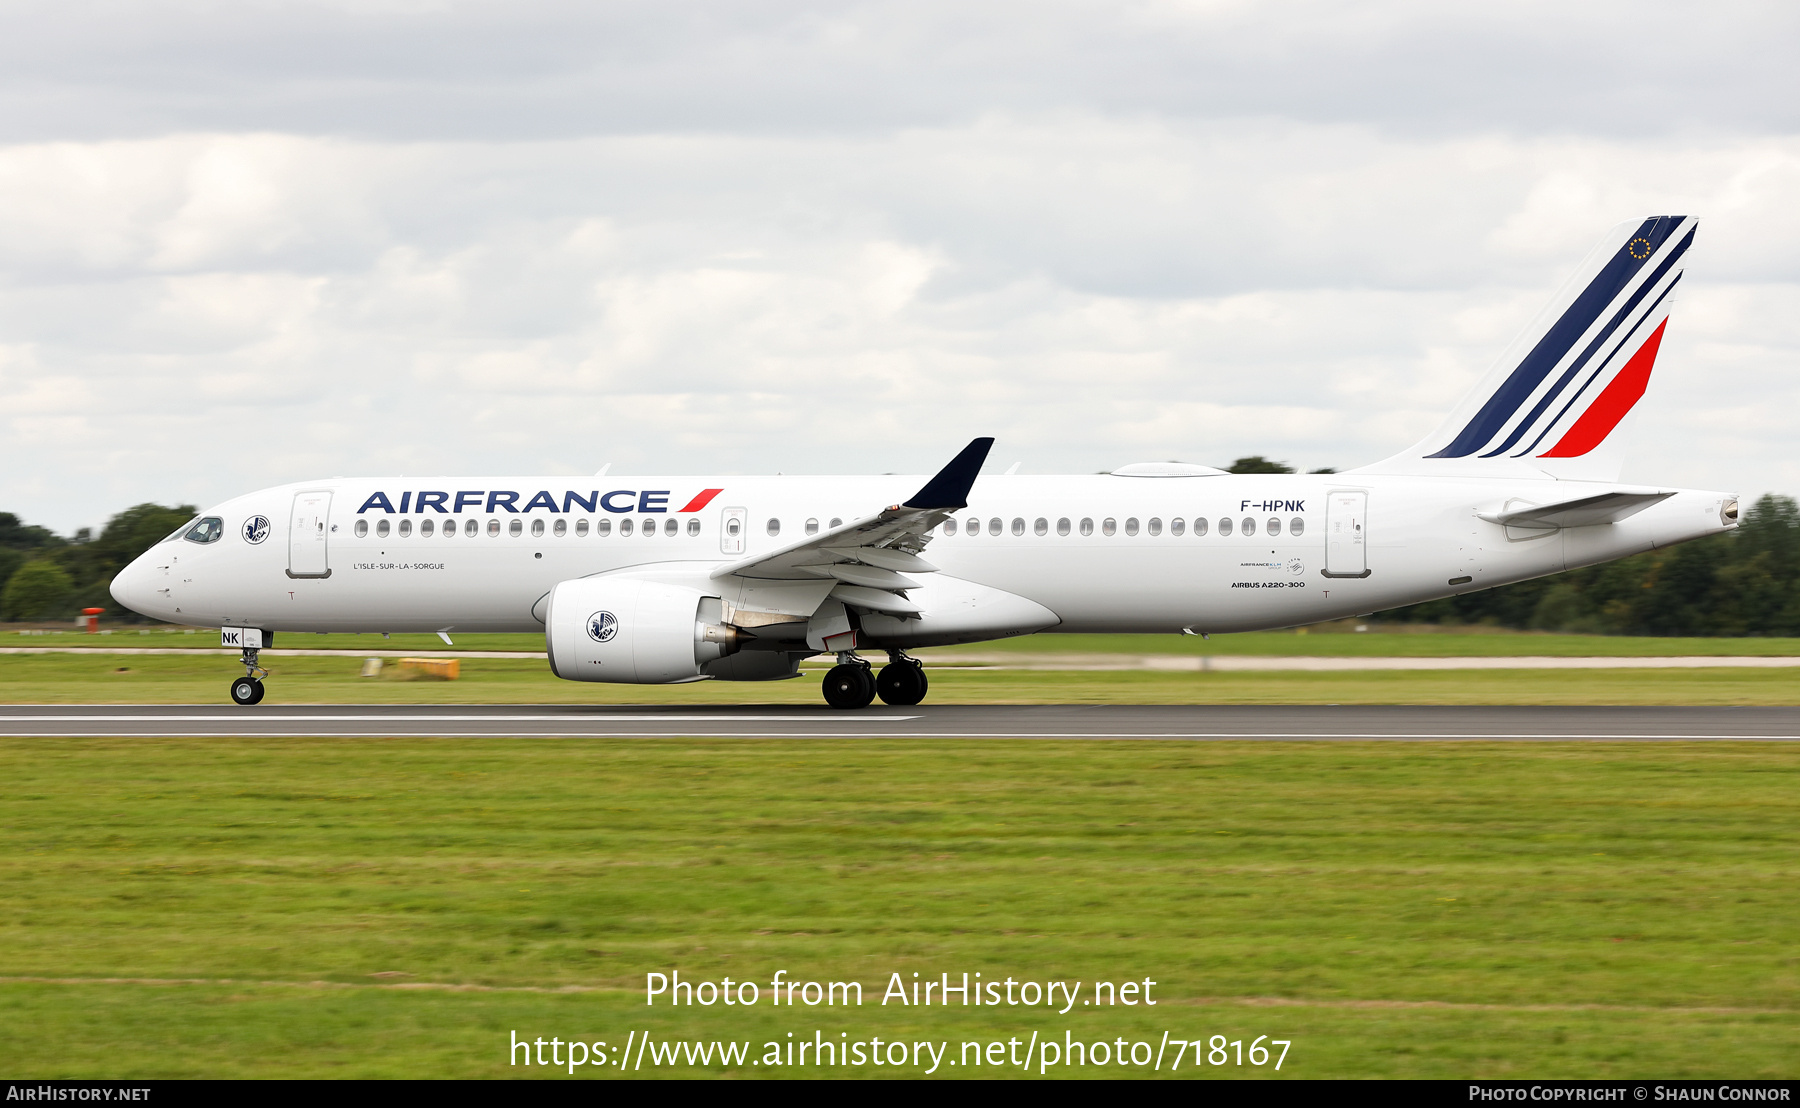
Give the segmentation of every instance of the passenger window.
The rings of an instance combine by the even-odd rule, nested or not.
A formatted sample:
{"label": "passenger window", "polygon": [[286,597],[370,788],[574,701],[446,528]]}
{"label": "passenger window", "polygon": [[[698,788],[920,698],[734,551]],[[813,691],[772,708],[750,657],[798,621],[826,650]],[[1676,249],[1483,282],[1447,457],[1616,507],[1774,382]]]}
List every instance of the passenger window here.
{"label": "passenger window", "polygon": [[1194,521],[1193,532],[1196,537],[1203,537],[1207,535],[1209,531],[1209,521],[1203,517],[1197,517]]}
{"label": "passenger window", "polygon": [[804,528],[805,534],[809,536],[817,534],[820,528],[819,520],[816,518],[808,518],[805,522]]}
{"label": "passenger window", "polygon": [[545,521],[541,519],[532,520],[531,533],[534,538],[541,538],[545,533]]}
{"label": "passenger window", "polygon": [[564,537],[567,533],[567,520],[559,518],[553,524],[552,530],[555,537]]}
{"label": "passenger window", "polygon": [[701,520],[697,517],[691,517],[687,523],[687,532],[689,536],[696,536],[700,535],[702,528]]}
{"label": "passenger window", "polygon": [[740,522],[737,518],[732,518],[727,521],[726,528],[727,535],[735,537],[740,533]]}
{"label": "passenger window", "polygon": [[678,534],[680,525],[678,520],[672,517],[665,520],[664,525],[664,534],[668,537],[673,537]]}
{"label": "passenger window", "polygon": [[1298,537],[1304,534],[1304,522],[1302,517],[1293,517],[1289,522],[1289,534],[1293,537]]}
{"label": "passenger window", "polygon": [[435,530],[435,523],[430,519],[424,519],[419,526],[419,533],[421,537],[433,537]]}
{"label": "passenger window", "polygon": [[1137,536],[1139,529],[1139,522],[1136,517],[1130,517],[1126,520],[1125,527],[1125,532],[1127,536]]}
{"label": "passenger window", "polygon": [[1001,518],[996,517],[989,520],[988,533],[992,536],[999,536],[1003,530],[1003,522]]}
{"label": "passenger window", "polygon": [[575,533],[578,538],[582,537],[586,537],[589,531],[589,521],[584,518],[577,521],[575,527]]}
{"label": "passenger window", "polygon": [[978,535],[981,526],[978,518],[971,518],[967,520],[965,528],[965,534],[971,536]]}
{"label": "passenger window", "polygon": [[642,522],[641,527],[641,533],[646,537],[654,537],[657,533],[657,521],[653,519],[649,519]]}
{"label": "passenger window", "polygon": [[1272,517],[1267,520],[1265,529],[1267,534],[1272,537],[1281,535],[1281,522],[1278,518]]}
{"label": "passenger window", "polygon": [[501,531],[500,521],[496,518],[490,518],[487,524],[487,533],[489,537],[498,537]]}
{"label": "passenger window", "polygon": [[1155,517],[1151,517],[1147,522],[1147,529],[1150,536],[1159,536],[1162,532],[1162,519]]}
{"label": "passenger window", "polygon": [[466,537],[474,538],[478,535],[480,526],[478,521],[471,518],[465,522],[463,530]]}
{"label": "passenger window", "polygon": [[1169,521],[1170,532],[1172,536],[1179,536],[1185,533],[1185,520],[1181,518],[1176,518]]}
{"label": "passenger window", "polygon": [[1242,534],[1247,537],[1255,535],[1256,531],[1256,522],[1253,518],[1245,517],[1241,524]]}
{"label": "passenger window", "polygon": [[1230,536],[1233,531],[1233,525],[1231,519],[1227,518],[1221,518],[1218,522],[1218,534],[1222,536]]}
{"label": "passenger window", "polygon": [[1085,537],[1093,535],[1094,527],[1093,521],[1090,517],[1085,517],[1081,520],[1079,530],[1081,535]]}
{"label": "passenger window", "polygon": [[510,536],[516,538],[521,537],[523,533],[523,521],[516,519],[510,521],[508,529]]}
{"label": "passenger window", "polygon": [[1109,537],[1116,534],[1117,526],[1115,518],[1108,517],[1102,520],[1102,534]]}
{"label": "passenger window", "polygon": [[1011,527],[1011,531],[1014,536],[1022,536],[1025,532],[1025,522],[1023,518],[1015,517],[1012,522]]}
{"label": "passenger window", "polygon": [[630,537],[634,532],[634,521],[628,517],[619,521],[618,528],[618,534],[622,537]]}
{"label": "passenger window", "polygon": [[390,525],[388,520],[384,519],[377,522],[376,531],[377,536],[383,538],[389,537],[390,529]]}
{"label": "passenger window", "polygon": [[770,518],[766,524],[766,532],[768,536],[773,537],[779,536],[781,529],[781,524],[778,518]]}
{"label": "passenger window", "polygon": [[412,522],[408,519],[402,519],[398,526],[398,533],[400,537],[410,537],[413,527]]}
{"label": "passenger window", "polygon": [[832,529],[836,529],[842,525],[842,519],[838,517],[833,517],[829,522],[828,526]]}
{"label": "passenger window", "polygon": [[953,519],[946,522],[943,527],[943,532],[946,537],[950,537],[955,536],[958,532],[959,526],[958,521]]}
{"label": "passenger window", "polygon": [[[361,538],[366,537],[368,533],[368,522],[362,518],[356,521],[353,531],[356,537]],[[201,542],[212,541],[204,538],[195,540]],[[192,533],[190,533],[190,538],[192,538]]]}
{"label": "passenger window", "polygon": [[609,518],[602,518],[595,521],[594,529],[596,537],[602,538],[610,536],[612,532],[612,520]]}
{"label": "passenger window", "polygon": [[1038,536],[1044,536],[1048,534],[1049,527],[1047,519],[1040,517],[1034,521],[1034,534]]}

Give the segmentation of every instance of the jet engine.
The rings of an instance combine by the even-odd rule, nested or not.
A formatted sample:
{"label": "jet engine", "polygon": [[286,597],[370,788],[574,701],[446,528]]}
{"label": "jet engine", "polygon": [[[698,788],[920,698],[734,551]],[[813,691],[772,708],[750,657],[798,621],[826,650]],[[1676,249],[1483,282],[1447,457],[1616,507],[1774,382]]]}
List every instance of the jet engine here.
{"label": "jet engine", "polygon": [[719,623],[720,601],[693,588],[643,579],[604,576],[563,581],[551,591],[545,613],[546,637],[551,668],[559,678],[582,681],[649,684],[676,683],[702,679],[702,666],[739,650],[739,631]]}

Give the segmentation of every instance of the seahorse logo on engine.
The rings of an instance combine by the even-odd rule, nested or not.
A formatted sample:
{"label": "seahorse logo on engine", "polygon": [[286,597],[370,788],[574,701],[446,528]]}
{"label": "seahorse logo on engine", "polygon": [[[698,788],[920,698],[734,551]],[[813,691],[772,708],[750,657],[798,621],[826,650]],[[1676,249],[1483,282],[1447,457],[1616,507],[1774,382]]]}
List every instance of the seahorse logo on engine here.
{"label": "seahorse logo on engine", "polygon": [[619,621],[613,613],[606,611],[599,611],[590,616],[587,625],[587,632],[594,641],[604,643],[611,641],[619,631]]}

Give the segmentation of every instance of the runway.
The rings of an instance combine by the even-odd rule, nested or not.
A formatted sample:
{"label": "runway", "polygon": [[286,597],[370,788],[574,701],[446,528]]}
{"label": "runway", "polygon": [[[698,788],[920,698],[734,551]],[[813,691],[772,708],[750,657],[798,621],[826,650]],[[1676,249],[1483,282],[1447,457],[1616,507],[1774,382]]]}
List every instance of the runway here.
{"label": "runway", "polygon": [[391,737],[649,737],[945,739],[1388,740],[1612,741],[1733,740],[1800,741],[1800,707],[1431,707],[1385,706],[933,705],[902,709],[877,706],[856,713],[806,707],[518,706],[378,706],[324,705],[243,707],[213,704],[140,706],[0,705],[0,737],[46,736]]}

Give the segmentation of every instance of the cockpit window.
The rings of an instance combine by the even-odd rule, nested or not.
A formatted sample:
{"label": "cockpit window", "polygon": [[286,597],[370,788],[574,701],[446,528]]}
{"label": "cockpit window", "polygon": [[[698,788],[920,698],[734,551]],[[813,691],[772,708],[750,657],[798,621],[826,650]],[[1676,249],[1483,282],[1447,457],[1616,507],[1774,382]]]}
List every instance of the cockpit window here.
{"label": "cockpit window", "polygon": [[191,527],[193,527],[201,521],[197,519],[183,524],[168,535],[162,542],[171,542],[176,541],[185,536]]}
{"label": "cockpit window", "polygon": [[200,544],[207,544],[218,541],[222,537],[223,531],[222,520],[218,517],[205,517],[196,521],[183,537],[188,541]]}

